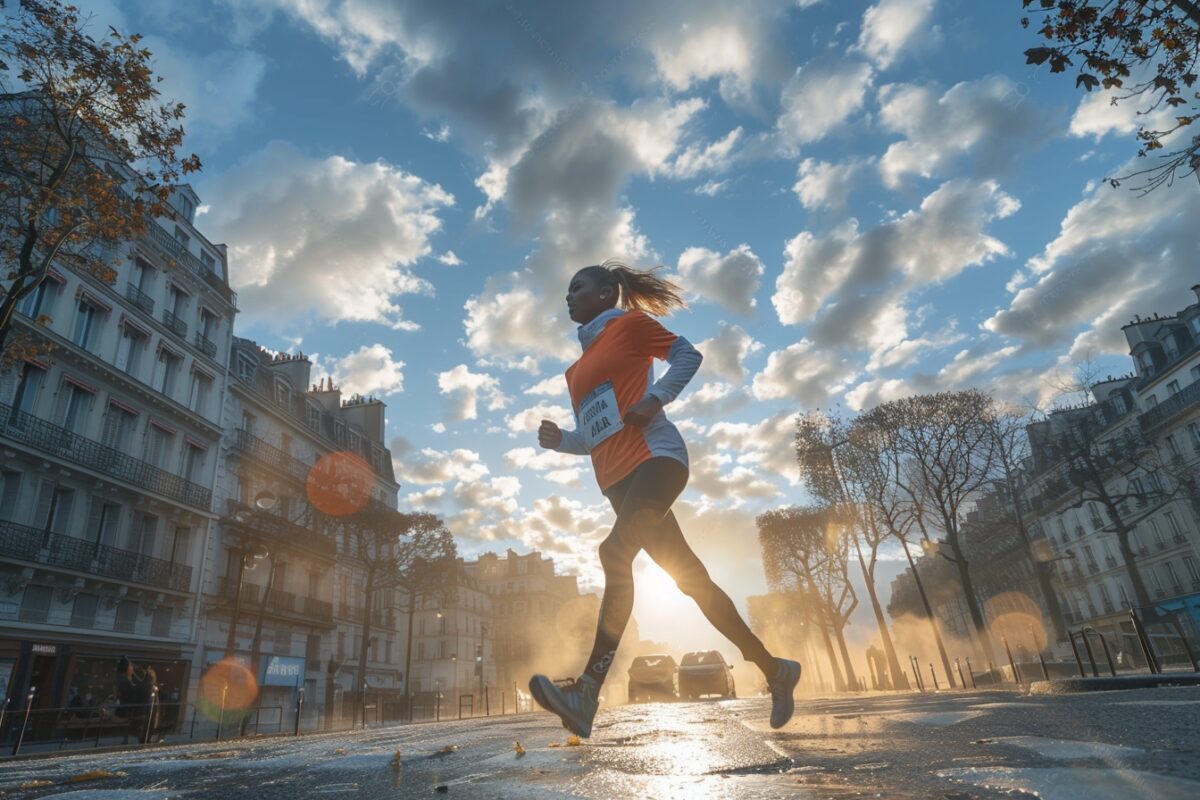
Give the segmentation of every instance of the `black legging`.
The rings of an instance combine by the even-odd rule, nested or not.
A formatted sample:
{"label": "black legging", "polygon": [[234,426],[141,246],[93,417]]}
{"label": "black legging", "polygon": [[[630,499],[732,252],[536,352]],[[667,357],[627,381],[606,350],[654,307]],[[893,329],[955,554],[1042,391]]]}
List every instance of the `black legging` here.
{"label": "black legging", "polygon": [[598,549],[605,576],[605,586],[595,642],[585,673],[600,683],[604,681],[631,613],[634,596],[632,563],[642,549],[674,579],[682,592],[691,597],[714,627],[740,649],[744,658],[756,664],[770,680],[778,669],[775,660],[743,620],[728,595],[713,582],[704,566],[687,543],[671,510],[671,505],[685,487],[688,479],[688,468],[672,457],[654,457],[640,464],[632,473],[604,492],[618,515],[612,531]]}

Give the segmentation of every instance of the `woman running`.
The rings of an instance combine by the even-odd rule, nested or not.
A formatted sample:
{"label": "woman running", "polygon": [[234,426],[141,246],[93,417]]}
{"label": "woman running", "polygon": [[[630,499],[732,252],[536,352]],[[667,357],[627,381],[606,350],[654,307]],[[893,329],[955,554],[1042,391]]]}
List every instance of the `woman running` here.
{"label": "woman running", "polygon": [[[717,586],[685,540],[670,507],[687,484],[689,474],[686,444],[661,409],[679,394],[697,371],[703,356],[685,339],[670,332],[650,316],[685,307],[677,286],[646,272],[610,260],[601,265],[582,268],[571,280],[566,297],[569,317],[576,322],[583,355],[565,371],[576,422],[576,430],[563,432],[555,422],[542,420],[538,434],[541,447],[591,457],[599,486],[617,513],[617,522],[598,550],[606,581],[595,642],[582,676],[569,686],[560,688],[544,675],[534,675],[530,682],[531,693],[542,707],[558,715],[569,730],[587,739],[598,705],[598,696],[633,608],[633,559],[643,549],[674,579],[682,592],[694,599],[709,621],[764,673],[772,694],[771,727],[781,728],[793,715],[793,692],[802,671],[798,662],[773,657],[742,619],[728,595]],[[669,370],[651,386],[654,357],[669,362]]]}

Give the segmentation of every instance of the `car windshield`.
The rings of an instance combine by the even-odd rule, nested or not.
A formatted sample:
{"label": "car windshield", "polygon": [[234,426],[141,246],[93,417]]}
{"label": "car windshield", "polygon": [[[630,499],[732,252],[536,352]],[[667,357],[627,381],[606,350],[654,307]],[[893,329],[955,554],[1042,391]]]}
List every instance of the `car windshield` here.
{"label": "car windshield", "polygon": [[701,652],[689,653],[684,656],[681,663],[682,666],[691,666],[717,664],[724,663],[720,653],[713,651]]}
{"label": "car windshield", "polygon": [[645,667],[650,668],[657,667],[661,665],[666,666],[670,657],[668,656],[644,656],[636,658],[633,662],[633,666],[638,667]]}

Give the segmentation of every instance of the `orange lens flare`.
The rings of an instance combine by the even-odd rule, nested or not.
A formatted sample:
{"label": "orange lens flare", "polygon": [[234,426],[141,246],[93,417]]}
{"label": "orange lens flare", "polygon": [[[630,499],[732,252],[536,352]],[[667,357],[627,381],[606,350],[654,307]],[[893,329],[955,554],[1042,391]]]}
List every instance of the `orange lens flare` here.
{"label": "orange lens flare", "polygon": [[310,504],[321,512],[331,516],[346,516],[362,510],[370,500],[373,477],[371,467],[359,456],[342,451],[320,457],[309,472],[306,481],[306,491]]}
{"label": "orange lens flare", "polygon": [[253,706],[258,696],[258,685],[256,679],[247,667],[232,658],[227,658],[213,664],[201,678],[197,707],[201,713],[211,720],[236,718]]}

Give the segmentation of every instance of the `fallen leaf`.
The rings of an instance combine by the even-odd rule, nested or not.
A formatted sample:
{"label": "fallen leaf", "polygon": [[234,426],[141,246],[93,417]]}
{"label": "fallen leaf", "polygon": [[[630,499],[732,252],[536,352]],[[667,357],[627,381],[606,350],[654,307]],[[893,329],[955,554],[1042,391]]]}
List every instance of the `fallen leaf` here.
{"label": "fallen leaf", "polygon": [[552,742],[547,745],[551,748],[557,748],[562,746],[560,743],[556,742]]}
{"label": "fallen leaf", "polygon": [[516,740],[514,750],[517,755],[515,756],[519,758],[525,755],[526,751],[525,749],[519,741]]}
{"label": "fallen leaf", "polygon": [[393,757],[391,761],[391,765],[394,769],[398,769],[401,767],[402,759],[402,755],[400,749],[396,749],[394,753]]}
{"label": "fallen leaf", "polygon": [[582,746],[582,741],[580,737],[576,735],[573,735],[568,738],[567,742],[567,746],[572,747]]}
{"label": "fallen leaf", "polygon": [[456,752],[458,748],[457,745],[452,744],[445,746],[436,752],[436,754],[441,755],[445,755],[450,754]]}
{"label": "fallen leaf", "polygon": [[23,782],[19,787],[22,790],[30,790],[54,785],[53,781],[40,779]]}
{"label": "fallen leaf", "polygon": [[103,769],[94,769],[70,777],[67,782],[72,783],[108,778],[121,777],[127,776],[125,772],[115,772]]}
{"label": "fallen leaf", "polygon": [[335,755],[346,755],[348,752],[347,748],[339,747],[333,751]]}

